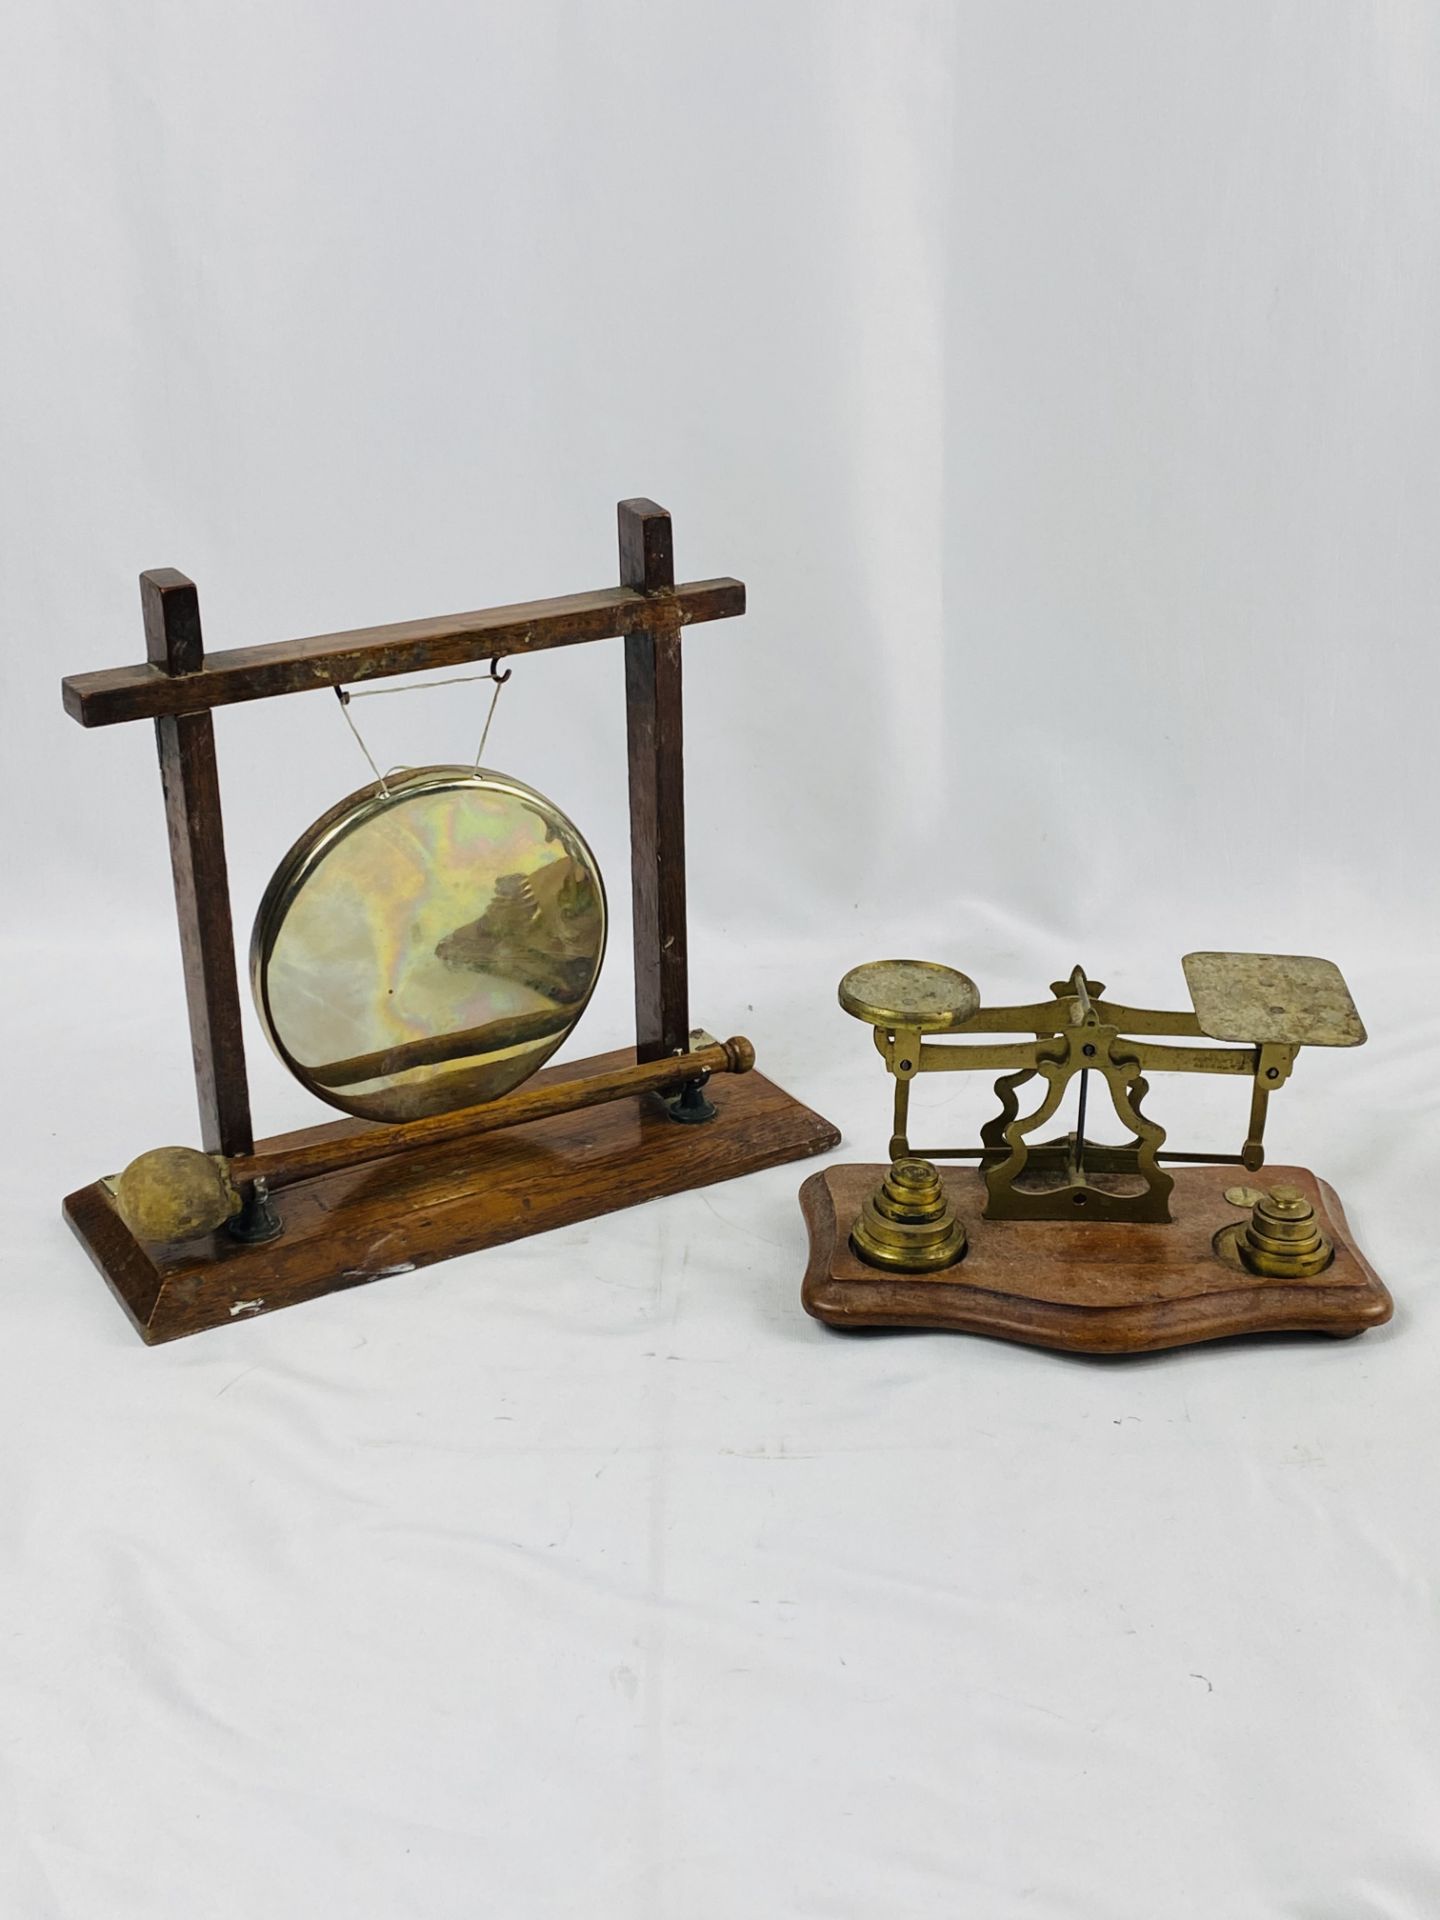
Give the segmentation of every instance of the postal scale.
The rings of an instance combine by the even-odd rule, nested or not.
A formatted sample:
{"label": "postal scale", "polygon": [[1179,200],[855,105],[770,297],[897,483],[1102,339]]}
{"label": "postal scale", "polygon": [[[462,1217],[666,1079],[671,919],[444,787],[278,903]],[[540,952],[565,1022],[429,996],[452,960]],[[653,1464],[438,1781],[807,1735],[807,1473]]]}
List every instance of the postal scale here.
{"label": "postal scale", "polygon": [[[1239,1333],[1303,1331],[1352,1336],[1391,1317],[1391,1296],[1355,1243],[1335,1191],[1304,1167],[1265,1168],[1264,1130],[1271,1097],[1287,1084],[1301,1047],[1355,1047],[1367,1036],[1342,975],[1331,961],[1303,956],[1197,951],[1182,961],[1190,1008],[1165,1012],[1109,1000],[1106,987],[1078,966],[1037,1003],[985,1006],[973,981],[949,965],[909,959],[867,963],[848,972],[838,987],[841,1007],[867,1026],[895,1089],[888,1165],[831,1166],[807,1180],[799,1196],[811,1243],[801,1300],[810,1314],[835,1327],[911,1326],[958,1329],[1077,1352],[1116,1354],[1162,1349]],[[1149,1109],[1150,1077],[1163,1072],[1233,1076],[1250,1090],[1247,1129],[1238,1151],[1173,1151]],[[911,1090],[933,1073],[994,1073],[997,1109],[970,1146],[911,1145]],[[1104,1091],[1125,1139],[1108,1145],[1091,1138],[1092,1086]],[[1048,1140],[1031,1138],[1051,1122],[1070,1088],[1078,1094],[1073,1128]],[[1036,1094],[1022,1113],[1022,1091]]]}

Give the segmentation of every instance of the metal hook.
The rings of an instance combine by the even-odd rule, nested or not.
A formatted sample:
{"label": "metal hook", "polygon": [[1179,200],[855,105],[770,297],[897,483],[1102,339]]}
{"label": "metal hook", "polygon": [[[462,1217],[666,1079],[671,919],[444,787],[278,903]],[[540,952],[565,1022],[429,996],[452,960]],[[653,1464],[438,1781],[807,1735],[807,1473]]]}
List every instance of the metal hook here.
{"label": "metal hook", "polygon": [[488,664],[489,670],[489,677],[494,684],[498,686],[505,684],[512,677],[513,669],[508,668],[503,672],[497,672],[498,662],[498,657],[491,659]]}

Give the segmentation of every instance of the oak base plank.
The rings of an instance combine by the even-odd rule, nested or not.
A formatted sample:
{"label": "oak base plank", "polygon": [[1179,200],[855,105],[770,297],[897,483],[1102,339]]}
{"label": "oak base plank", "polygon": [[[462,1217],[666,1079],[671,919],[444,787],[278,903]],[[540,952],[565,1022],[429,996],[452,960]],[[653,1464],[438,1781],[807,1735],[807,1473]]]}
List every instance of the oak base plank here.
{"label": "oak base plank", "polygon": [[[634,1205],[826,1151],[839,1142],[836,1128],[759,1074],[716,1074],[705,1091],[719,1112],[707,1125],[677,1125],[655,1098],[628,1099],[317,1178],[284,1190],[276,1197],[286,1231],[265,1245],[246,1246],[219,1232],[175,1248],[142,1244],[125,1227],[102,1180],[67,1197],[64,1215],[147,1344],[156,1344]],[[357,1130],[350,1119],[260,1142],[261,1150],[284,1149]],[[634,1061],[631,1049],[545,1070],[545,1078],[596,1073]]]}
{"label": "oak base plank", "polygon": [[836,1328],[913,1327],[964,1331],[1073,1352],[1100,1354],[1142,1353],[1246,1333],[1291,1331],[1349,1336],[1390,1319],[1392,1297],[1355,1244],[1334,1189],[1304,1168],[1267,1167],[1259,1181],[1296,1186],[1315,1204],[1323,1231],[1335,1245],[1335,1260],[1323,1274],[1304,1280],[1269,1280],[1235,1270],[1215,1257],[1213,1236],[1245,1214],[1224,1200],[1224,1189],[1236,1183],[1235,1168],[1176,1168],[1170,1225],[984,1221],[985,1188],[978,1168],[941,1168],[942,1180],[969,1236],[969,1250],[958,1264],[933,1275],[887,1274],[861,1261],[849,1246],[849,1234],[864,1202],[887,1170],[879,1164],[832,1166],[808,1178],[799,1196],[811,1243],[801,1302],[811,1315]]}

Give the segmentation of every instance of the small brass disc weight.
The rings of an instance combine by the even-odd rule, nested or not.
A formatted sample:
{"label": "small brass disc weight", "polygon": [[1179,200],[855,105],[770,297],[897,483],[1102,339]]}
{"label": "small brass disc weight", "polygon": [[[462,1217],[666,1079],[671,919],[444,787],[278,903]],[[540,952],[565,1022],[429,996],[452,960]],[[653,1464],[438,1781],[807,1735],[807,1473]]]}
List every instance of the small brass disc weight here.
{"label": "small brass disc weight", "polygon": [[502,1096],[528,1078],[564,1042],[585,1009],[598,978],[606,939],[606,901],[599,867],[576,827],[550,800],[514,779],[469,766],[434,766],[403,771],[344,800],[306,831],[282,860],[259,907],[251,947],[252,983],[261,1021],[278,1055],[304,1085],[334,1107],[365,1118],[393,1123],[447,1112]]}
{"label": "small brass disc weight", "polygon": [[980,992],[966,975],[948,966],[918,960],[886,960],[860,965],[846,974],[839,985],[839,1003],[849,1013],[875,1027],[889,1029],[903,1028],[923,1032],[946,1032],[964,1024],[980,1009]]}

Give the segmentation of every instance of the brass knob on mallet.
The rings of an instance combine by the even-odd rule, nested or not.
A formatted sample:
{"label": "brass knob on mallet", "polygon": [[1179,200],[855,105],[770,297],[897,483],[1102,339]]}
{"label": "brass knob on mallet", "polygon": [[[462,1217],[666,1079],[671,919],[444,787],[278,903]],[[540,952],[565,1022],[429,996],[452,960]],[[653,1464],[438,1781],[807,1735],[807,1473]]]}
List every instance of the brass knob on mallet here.
{"label": "brass knob on mallet", "polygon": [[723,1042],[710,1041],[668,1058],[614,1069],[577,1080],[535,1087],[456,1112],[384,1126],[283,1151],[258,1152],[228,1159],[183,1147],[158,1148],[136,1158],[114,1182],[115,1208],[136,1238],[155,1243],[179,1242],[221,1228],[241,1214],[241,1189],[262,1181],[272,1191],[314,1177],[389,1158],[409,1150],[439,1146],[531,1121],[569,1113],[634,1095],[671,1091],[714,1074],[750,1072],[756,1058],[750,1040],[737,1036]]}

